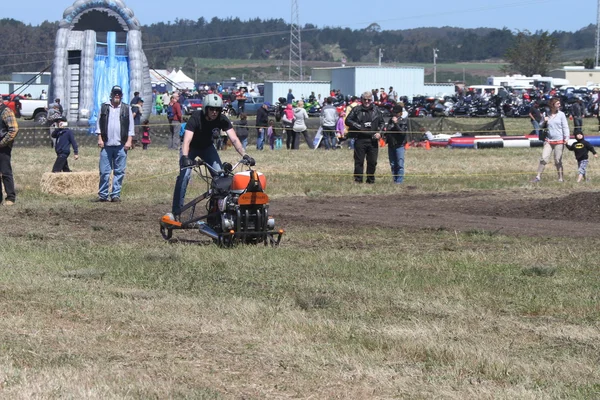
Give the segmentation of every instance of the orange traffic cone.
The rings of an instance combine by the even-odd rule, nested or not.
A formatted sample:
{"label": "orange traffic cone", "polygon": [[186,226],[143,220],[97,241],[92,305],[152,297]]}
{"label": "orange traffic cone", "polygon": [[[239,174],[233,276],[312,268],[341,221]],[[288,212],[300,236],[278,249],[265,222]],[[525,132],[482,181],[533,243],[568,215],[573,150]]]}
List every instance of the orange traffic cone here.
{"label": "orange traffic cone", "polygon": [[429,140],[426,140],[425,143],[425,148],[426,150],[430,150],[431,148],[431,146]]}

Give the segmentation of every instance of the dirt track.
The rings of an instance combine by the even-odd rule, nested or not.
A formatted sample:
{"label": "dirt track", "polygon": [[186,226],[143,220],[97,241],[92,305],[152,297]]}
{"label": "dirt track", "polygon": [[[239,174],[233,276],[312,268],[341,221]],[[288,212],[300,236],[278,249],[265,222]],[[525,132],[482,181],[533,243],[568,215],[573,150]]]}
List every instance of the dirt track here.
{"label": "dirt track", "polygon": [[[464,231],[479,230],[514,236],[581,237],[600,236],[600,194],[593,192],[578,192],[566,195],[560,194],[550,195],[517,189],[500,191],[465,191],[453,193],[429,194],[417,193],[404,186],[396,195],[339,197],[297,198],[274,199],[271,203],[271,213],[276,217],[277,227],[292,233],[295,227],[310,226],[314,227],[325,226],[344,231],[352,227],[381,227],[406,230],[437,229]],[[48,240],[63,240],[69,238],[97,243],[135,240],[140,237],[161,239],[158,230],[158,220],[170,207],[168,202],[144,207],[141,212],[139,204],[128,203],[126,197],[123,203],[72,206],[67,203],[45,210],[33,209],[21,204],[11,209],[4,209],[2,231],[12,236],[30,237],[38,236]]]}

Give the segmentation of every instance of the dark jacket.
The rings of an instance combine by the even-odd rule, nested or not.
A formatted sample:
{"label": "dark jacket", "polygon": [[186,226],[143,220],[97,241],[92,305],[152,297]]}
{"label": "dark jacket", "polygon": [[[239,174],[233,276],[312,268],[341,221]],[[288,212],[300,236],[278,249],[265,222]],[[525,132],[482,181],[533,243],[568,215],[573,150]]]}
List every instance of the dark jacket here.
{"label": "dark jacket", "polygon": [[381,113],[377,106],[371,104],[368,108],[363,105],[357,106],[352,109],[346,119],[345,123],[350,129],[348,136],[351,138],[363,139],[368,138],[372,139],[374,134],[380,131],[384,125],[384,121]]}
{"label": "dark jacket", "polygon": [[257,111],[256,122],[256,126],[259,127],[267,127],[268,125],[269,118],[268,111],[262,105]]}
{"label": "dark jacket", "polygon": [[597,154],[594,148],[589,142],[584,139],[577,141],[571,145],[567,144],[566,146],[570,151],[574,151],[575,155],[577,161],[587,160],[590,151],[593,154]]}
{"label": "dark jacket", "polygon": [[70,147],[72,146],[75,155],[78,155],[78,145],[75,139],[74,134],[72,130],[67,128],[59,128],[55,129],[51,136],[56,139],[55,150],[58,155],[70,155]]}
{"label": "dark jacket", "polygon": [[[129,117],[130,113],[129,105],[122,103],[120,108],[121,112],[120,116],[121,130],[120,134],[121,138],[121,144],[123,145],[127,142],[128,138],[130,121]],[[108,143],[108,135],[107,131],[108,123],[108,114],[113,107],[108,103],[104,103],[101,107],[101,111],[99,119],[100,134],[104,143]]]}
{"label": "dark jacket", "polygon": [[239,120],[234,123],[234,129],[239,139],[246,139],[249,135],[248,127],[248,123],[247,120]]}
{"label": "dark jacket", "polygon": [[388,145],[393,148],[397,148],[401,146],[404,146],[407,140],[408,123],[407,123],[406,119],[402,119],[401,117],[397,117],[398,120],[396,124],[390,119],[389,125],[388,125],[385,137]]}

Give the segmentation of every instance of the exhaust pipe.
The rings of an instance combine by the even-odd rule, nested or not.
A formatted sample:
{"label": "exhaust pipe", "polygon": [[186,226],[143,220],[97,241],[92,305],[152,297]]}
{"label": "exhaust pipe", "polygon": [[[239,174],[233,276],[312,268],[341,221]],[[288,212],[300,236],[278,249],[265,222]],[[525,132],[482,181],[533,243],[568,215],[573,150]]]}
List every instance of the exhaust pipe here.
{"label": "exhaust pipe", "polygon": [[218,233],[205,223],[203,222],[199,222],[198,225],[199,232],[208,236],[213,239],[218,240],[219,236]]}

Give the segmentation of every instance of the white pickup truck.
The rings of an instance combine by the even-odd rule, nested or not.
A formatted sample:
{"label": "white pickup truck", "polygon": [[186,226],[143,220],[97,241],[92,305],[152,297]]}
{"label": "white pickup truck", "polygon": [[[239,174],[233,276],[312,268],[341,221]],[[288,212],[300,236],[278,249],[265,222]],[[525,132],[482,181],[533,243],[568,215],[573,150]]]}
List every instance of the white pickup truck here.
{"label": "white pickup truck", "polygon": [[[11,94],[9,95],[2,95],[3,102],[17,114],[20,114],[20,117],[27,119],[33,119],[38,123],[44,125],[47,120],[47,108],[48,104],[47,100],[41,100],[27,99],[19,95]],[[19,113],[17,113],[17,99],[20,104]]]}

